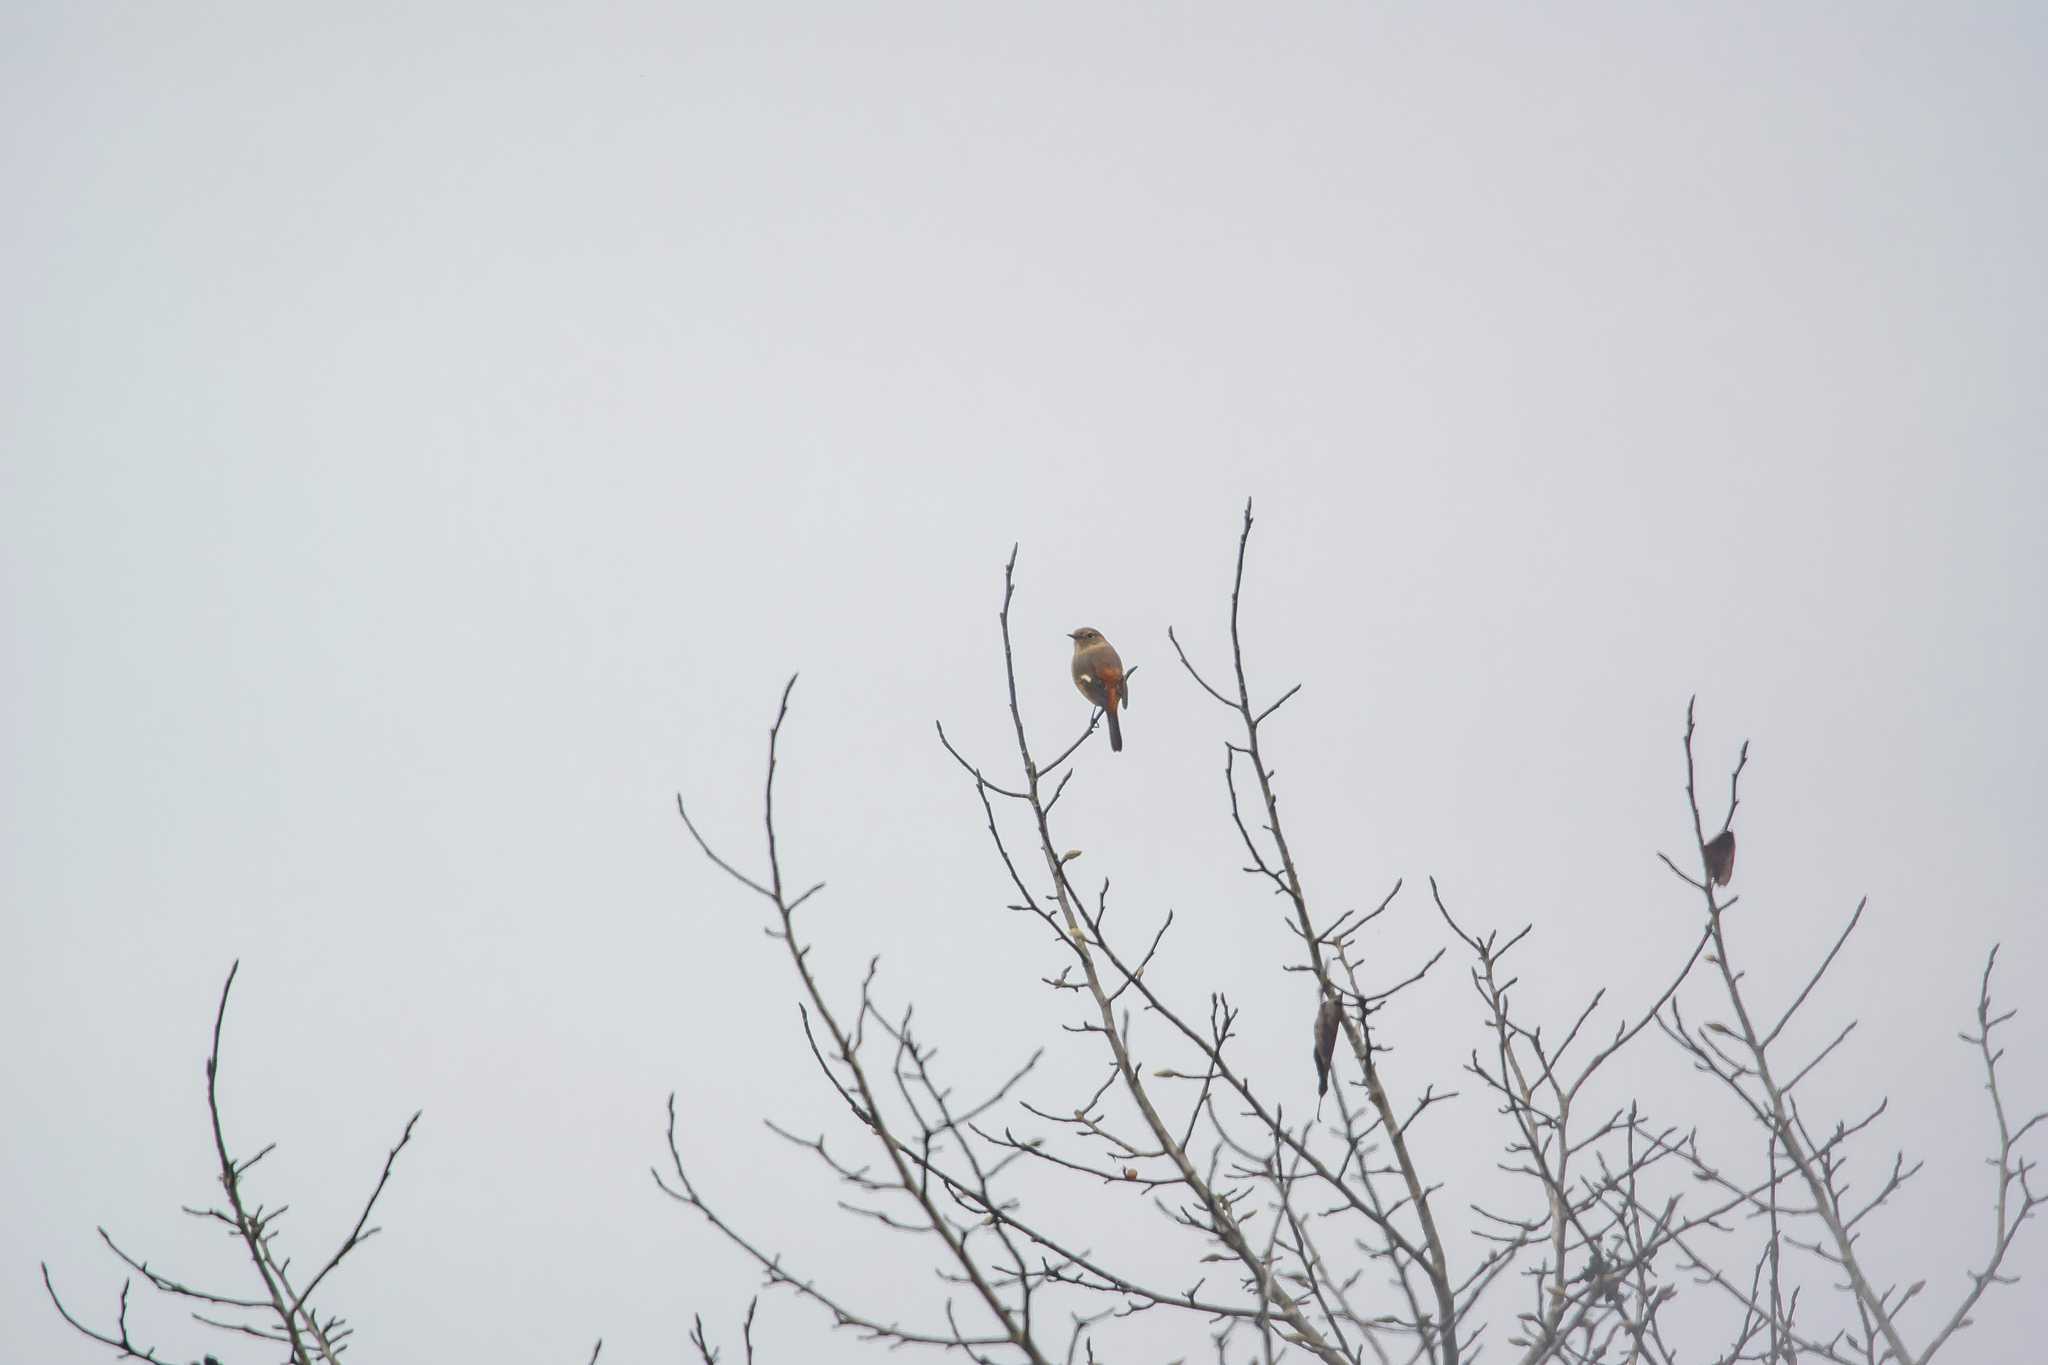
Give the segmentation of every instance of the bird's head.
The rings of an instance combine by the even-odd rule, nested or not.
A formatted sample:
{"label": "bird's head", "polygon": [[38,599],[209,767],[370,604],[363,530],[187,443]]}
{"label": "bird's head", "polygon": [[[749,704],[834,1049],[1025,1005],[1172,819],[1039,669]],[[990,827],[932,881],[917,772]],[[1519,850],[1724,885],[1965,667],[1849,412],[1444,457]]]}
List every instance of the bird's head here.
{"label": "bird's head", "polygon": [[1069,633],[1069,638],[1076,642],[1077,647],[1086,647],[1103,641],[1103,637],[1099,631],[1088,627],[1081,627]]}

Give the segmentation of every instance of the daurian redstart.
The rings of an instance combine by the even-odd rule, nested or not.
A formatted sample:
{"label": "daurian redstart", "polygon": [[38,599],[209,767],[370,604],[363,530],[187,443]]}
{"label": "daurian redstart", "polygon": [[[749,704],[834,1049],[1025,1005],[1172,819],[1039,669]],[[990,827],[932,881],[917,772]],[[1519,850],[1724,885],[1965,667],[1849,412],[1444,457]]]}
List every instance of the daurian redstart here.
{"label": "daurian redstart", "polygon": [[1094,628],[1082,627],[1069,634],[1075,645],[1072,661],[1072,675],[1077,688],[1090,702],[1105,711],[1112,750],[1120,752],[1122,748],[1119,713],[1129,702],[1124,670],[1116,650]]}

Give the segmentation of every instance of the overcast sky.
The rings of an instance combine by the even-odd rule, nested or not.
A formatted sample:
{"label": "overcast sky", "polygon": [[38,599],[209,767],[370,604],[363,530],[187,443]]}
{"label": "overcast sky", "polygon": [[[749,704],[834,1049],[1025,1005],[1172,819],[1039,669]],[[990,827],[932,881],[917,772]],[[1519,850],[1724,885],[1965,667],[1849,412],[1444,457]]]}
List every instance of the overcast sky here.
{"label": "overcast sky", "polygon": [[[1240,508],[1257,499],[1246,613],[1256,686],[1306,685],[1268,737],[1310,894],[1332,909],[1408,884],[1369,955],[1404,973],[1441,941],[1425,878],[1477,928],[1533,923],[1522,1004],[1561,1022],[1600,984],[1639,1009],[1688,947],[1699,903],[1654,858],[1689,854],[1679,734],[1693,693],[1715,796],[1746,737],[1738,946],[1764,999],[1783,999],[1865,894],[1872,910],[1814,1008],[1863,1024],[1810,1100],[1846,1117],[1889,1094],[1865,1175],[1903,1145],[1930,1165],[1864,1245],[1882,1276],[1950,1302],[1988,1241],[1990,1119],[1962,1029],[1989,945],[2000,940],[2011,1104],[2048,1103],[2048,939],[2041,913],[2048,282],[2048,20],[2038,5],[1312,6],[85,5],[14,2],[0,10],[0,612],[1,1335],[21,1360],[97,1360],[43,1303],[37,1260],[96,1317],[119,1287],[94,1225],[169,1266],[236,1284],[234,1249],[176,1211],[216,1197],[200,1070],[220,981],[239,957],[223,1084],[231,1140],[279,1143],[260,1184],[304,1260],[340,1231],[408,1114],[427,1111],[381,1207],[386,1230],[334,1284],[363,1361],[484,1361],[676,1360],[693,1311],[728,1336],[756,1276],[647,1178],[675,1089],[695,1174],[733,1217],[852,1301],[931,1318],[934,1280],[831,1208],[840,1192],[758,1123],[861,1139],[803,1052],[789,971],[752,903],[686,845],[676,792],[735,857],[756,861],[763,738],[783,679],[801,668],[783,771],[790,874],[831,882],[813,917],[817,971],[848,1000],[870,955],[964,1086],[1054,1044],[1028,1097],[1059,1110],[1097,1082],[1043,929],[1019,915],[935,718],[994,774],[1012,770],[995,622],[1004,557],[1020,543],[1015,626],[1025,718],[1048,751],[1085,724],[1063,633],[1093,624],[1139,669],[1123,754],[1084,750],[1059,828],[1137,931],[1177,912],[1160,978],[1198,1011],[1214,989],[1243,1006],[1247,1062],[1307,1091],[1308,999],[1272,899],[1239,873],[1220,778],[1227,716],[1177,671],[1165,629],[1219,663]],[[1462,964],[1449,963],[1385,1020],[1396,1087],[1446,1086],[1481,1033]],[[2018,1360],[2048,1286],[2048,1237],[2035,1230],[1957,1358]],[[1764,1145],[1654,1036],[1625,1074],[1675,1120]],[[1472,1095],[1429,1136],[1435,1178],[1485,1180],[1501,1134]],[[814,1310],[777,1297],[757,1334],[765,1362],[856,1358]],[[256,1359],[148,1301],[143,1334],[180,1358]],[[1201,1251],[1135,1199],[1119,1217],[1184,1266]]]}

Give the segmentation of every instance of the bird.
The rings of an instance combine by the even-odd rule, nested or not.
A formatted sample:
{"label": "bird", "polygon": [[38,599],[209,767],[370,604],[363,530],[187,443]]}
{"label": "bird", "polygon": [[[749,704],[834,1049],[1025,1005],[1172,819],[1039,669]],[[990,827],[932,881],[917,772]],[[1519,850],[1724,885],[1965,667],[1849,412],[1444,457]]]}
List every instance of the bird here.
{"label": "bird", "polygon": [[1327,1092],[1329,1075],[1342,1016],[1342,1006],[1334,997],[1325,997],[1319,1006],[1315,1026],[1315,1045],[1314,1056],[1318,1074],[1318,1096],[1320,1100]]}
{"label": "bird", "polygon": [[1116,651],[1096,629],[1082,626],[1068,634],[1074,643],[1071,671],[1077,690],[1094,705],[1104,711],[1107,720],[1112,752],[1120,752],[1122,748],[1119,711],[1128,705],[1128,691],[1123,665]]}
{"label": "bird", "polygon": [[1732,876],[1735,861],[1736,843],[1734,833],[1729,829],[1722,832],[1704,846],[1703,851],[1710,880],[1716,885],[1727,886]]}

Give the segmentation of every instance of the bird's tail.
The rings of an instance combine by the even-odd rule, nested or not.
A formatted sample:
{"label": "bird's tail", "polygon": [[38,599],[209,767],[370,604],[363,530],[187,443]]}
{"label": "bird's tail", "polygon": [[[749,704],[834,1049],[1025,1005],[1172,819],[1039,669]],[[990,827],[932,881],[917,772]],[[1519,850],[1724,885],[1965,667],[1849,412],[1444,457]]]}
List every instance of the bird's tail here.
{"label": "bird's tail", "polygon": [[1113,697],[1105,710],[1112,752],[1119,752],[1123,748],[1117,706]]}

